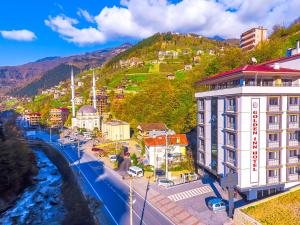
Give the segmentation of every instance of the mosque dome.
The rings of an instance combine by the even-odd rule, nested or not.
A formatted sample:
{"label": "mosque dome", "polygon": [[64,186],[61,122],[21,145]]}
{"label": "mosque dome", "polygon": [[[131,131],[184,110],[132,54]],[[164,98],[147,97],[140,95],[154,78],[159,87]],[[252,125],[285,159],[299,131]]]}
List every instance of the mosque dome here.
{"label": "mosque dome", "polygon": [[97,112],[95,108],[94,107],[89,105],[84,105],[86,106],[82,106],[78,111],[78,113],[83,113],[81,114],[90,113],[88,114],[92,113],[96,113]]}

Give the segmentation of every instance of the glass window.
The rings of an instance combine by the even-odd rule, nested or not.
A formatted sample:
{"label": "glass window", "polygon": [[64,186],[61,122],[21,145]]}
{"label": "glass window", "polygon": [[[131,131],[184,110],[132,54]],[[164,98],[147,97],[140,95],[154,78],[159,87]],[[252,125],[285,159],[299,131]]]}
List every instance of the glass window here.
{"label": "glass window", "polygon": [[277,177],[278,171],[276,170],[269,170],[268,173],[268,177]]}
{"label": "glass window", "polygon": [[291,132],[293,133],[289,133],[288,136],[289,141],[297,141],[298,139],[298,133],[296,132]]}
{"label": "glass window", "polygon": [[279,116],[275,115],[276,116],[269,116],[269,124],[278,124],[279,120]]}
{"label": "glass window", "polygon": [[273,86],[273,80],[269,79],[270,80],[262,80],[262,86]]}
{"label": "glass window", "polygon": [[290,150],[289,153],[289,157],[297,157],[297,150]]}
{"label": "glass window", "polygon": [[283,79],[282,81],[282,85],[285,86],[292,86],[292,80],[287,79]]}
{"label": "glass window", "polygon": [[279,98],[277,97],[271,97],[269,100],[269,105],[274,106],[280,105],[279,104]]}
{"label": "glass window", "polygon": [[277,158],[277,153],[275,152],[268,152],[268,159],[271,160],[276,160]]}
{"label": "glass window", "polygon": [[297,105],[298,103],[298,97],[290,97],[289,100],[289,104],[292,105]]}
{"label": "glass window", "polygon": [[235,146],[235,134],[228,133],[227,136],[227,144],[233,146]]}
{"label": "glass window", "polygon": [[270,142],[274,142],[278,141],[278,134],[270,134],[268,135],[268,139]]}
{"label": "glass window", "polygon": [[296,115],[290,115],[289,118],[289,122],[294,123],[298,121],[298,116]]}
{"label": "glass window", "polygon": [[297,167],[292,167],[288,168],[288,173],[291,174],[297,174],[298,170],[297,172]]}

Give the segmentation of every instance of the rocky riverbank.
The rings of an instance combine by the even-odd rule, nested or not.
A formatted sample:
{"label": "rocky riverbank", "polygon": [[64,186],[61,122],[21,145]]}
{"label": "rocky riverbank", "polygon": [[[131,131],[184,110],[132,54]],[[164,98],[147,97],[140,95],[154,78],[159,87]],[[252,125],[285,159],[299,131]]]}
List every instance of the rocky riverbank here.
{"label": "rocky riverbank", "polygon": [[39,170],[37,175],[33,177],[34,184],[26,188],[19,196],[14,206],[0,215],[0,224],[4,224],[8,225],[13,224],[52,224],[50,225],[62,224],[67,211],[64,206],[62,190],[62,177],[57,168],[47,157],[42,151],[34,150],[36,156],[37,166]]}

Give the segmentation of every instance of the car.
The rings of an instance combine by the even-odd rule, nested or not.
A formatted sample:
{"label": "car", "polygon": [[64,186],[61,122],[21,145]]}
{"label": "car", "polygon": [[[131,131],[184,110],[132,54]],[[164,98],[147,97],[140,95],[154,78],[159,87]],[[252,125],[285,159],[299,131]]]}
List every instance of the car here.
{"label": "car", "polygon": [[70,143],[71,142],[75,142],[76,140],[73,138],[69,138]]}
{"label": "car", "polygon": [[156,176],[160,177],[165,176],[165,171],[161,169],[156,169],[155,172],[155,176]]}
{"label": "car", "polygon": [[111,162],[113,162],[117,161],[117,155],[110,155],[109,158]]}
{"label": "car", "polygon": [[93,147],[91,150],[94,152],[98,152],[102,150],[99,148]]}
{"label": "car", "polygon": [[169,187],[174,185],[174,182],[166,178],[161,178],[157,180],[157,183],[159,187]]}
{"label": "car", "polygon": [[84,138],[87,140],[92,140],[92,137],[88,136]]}
{"label": "car", "polygon": [[63,138],[67,138],[66,139],[71,137],[68,135],[67,135]]}
{"label": "car", "polygon": [[136,166],[133,166],[129,167],[129,168],[127,172],[130,176],[137,177],[142,177],[144,174],[143,170],[140,168]]}
{"label": "car", "polygon": [[213,198],[209,200],[207,204],[208,208],[215,212],[218,211],[222,211],[226,210],[227,205],[226,204],[224,200],[221,198],[216,198],[218,197],[214,198]]}
{"label": "car", "polygon": [[141,151],[142,149],[140,145],[136,144],[135,146],[138,151]]}

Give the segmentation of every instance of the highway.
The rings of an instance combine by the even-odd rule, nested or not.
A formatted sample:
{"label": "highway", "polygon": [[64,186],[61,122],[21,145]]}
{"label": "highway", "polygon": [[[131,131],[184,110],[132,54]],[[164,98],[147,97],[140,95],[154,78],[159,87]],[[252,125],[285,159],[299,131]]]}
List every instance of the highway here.
{"label": "highway", "polygon": [[[105,210],[111,224],[130,225],[129,192],[129,187],[120,177],[115,171],[107,167],[101,162],[95,159],[95,157],[81,150],[80,153],[80,163],[79,165],[78,156],[77,145],[68,145],[61,147],[58,141],[58,136],[52,135],[52,141],[50,144],[62,153],[68,161],[76,170],[80,175],[82,184],[89,190],[90,195],[103,202]],[[151,204],[144,200],[144,197],[135,192],[134,194],[133,215],[133,225],[170,225],[174,223],[161,213],[158,209],[154,208]],[[36,131],[36,137],[49,143],[50,138],[48,133],[41,131]]]}

